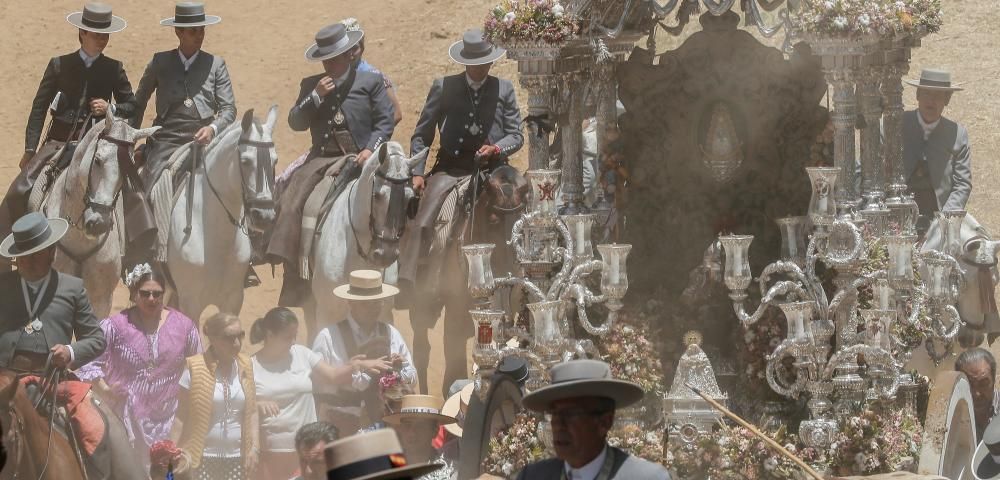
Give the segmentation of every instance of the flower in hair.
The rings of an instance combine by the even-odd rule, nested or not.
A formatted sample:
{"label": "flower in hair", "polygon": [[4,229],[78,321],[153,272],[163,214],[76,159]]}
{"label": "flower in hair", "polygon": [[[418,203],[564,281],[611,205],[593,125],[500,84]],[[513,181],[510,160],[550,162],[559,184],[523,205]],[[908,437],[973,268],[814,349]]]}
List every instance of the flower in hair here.
{"label": "flower in hair", "polygon": [[136,283],[144,275],[152,273],[152,267],[147,263],[137,264],[126,276],[125,281],[126,286],[130,288],[134,287]]}

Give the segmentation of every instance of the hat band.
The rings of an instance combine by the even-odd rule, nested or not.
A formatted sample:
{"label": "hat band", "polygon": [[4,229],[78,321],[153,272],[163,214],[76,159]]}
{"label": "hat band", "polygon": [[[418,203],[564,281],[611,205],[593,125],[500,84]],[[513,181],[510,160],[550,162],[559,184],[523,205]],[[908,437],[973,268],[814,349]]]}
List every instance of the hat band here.
{"label": "hat band", "polygon": [[921,78],[919,84],[920,86],[939,87],[943,87],[947,88],[951,87],[951,81],[943,81]]}
{"label": "hat band", "polygon": [[85,16],[81,16],[81,23],[86,26],[92,28],[102,29],[107,28],[111,26],[112,22],[111,20],[105,21],[97,21],[89,19]]}
{"label": "hat band", "polygon": [[434,408],[428,407],[404,407],[400,409],[400,413],[407,414],[414,413],[418,413],[439,414],[439,410]]}
{"label": "hat band", "polygon": [[461,51],[461,55],[466,58],[473,59],[485,57],[491,54],[495,50],[492,46],[485,50],[481,50],[473,51],[469,50],[466,44]]}
{"label": "hat band", "polygon": [[327,478],[355,478],[367,475],[403,467],[407,465],[405,457],[401,454],[390,454],[371,458],[351,463],[332,469],[328,470],[327,474]]}
{"label": "hat band", "polygon": [[352,284],[349,288],[347,293],[354,295],[365,296],[382,294],[383,290],[382,284],[376,287],[367,288],[361,287],[357,287]]}
{"label": "hat band", "polygon": [[20,248],[25,249],[30,248],[34,245],[42,243],[48,239],[51,234],[51,228],[47,223],[45,228],[38,232],[36,234],[26,238],[18,238],[16,234],[14,235],[15,239],[15,244]]}
{"label": "hat band", "polygon": [[176,14],[174,20],[175,23],[195,23],[204,22],[207,16],[203,13],[199,14]]}

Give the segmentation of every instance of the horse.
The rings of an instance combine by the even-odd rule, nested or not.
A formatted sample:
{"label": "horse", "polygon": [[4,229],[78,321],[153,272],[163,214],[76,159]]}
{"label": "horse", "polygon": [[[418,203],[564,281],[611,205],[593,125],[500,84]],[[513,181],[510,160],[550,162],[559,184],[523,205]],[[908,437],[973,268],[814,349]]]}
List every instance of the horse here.
{"label": "horse", "polygon": [[16,479],[45,480],[82,480],[86,477],[76,454],[66,437],[50,428],[50,420],[37,412],[21,385],[19,377],[10,371],[5,370],[0,373],[0,420],[7,428],[3,436],[3,444],[8,456],[7,466],[0,473],[0,480]]}
{"label": "horse", "polygon": [[358,269],[382,269],[385,283],[396,284],[396,264],[399,254],[399,243],[405,229],[408,207],[414,195],[411,183],[411,169],[426,158],[428,150],[424,150],[411,158],[407,157],[403,148],[398,142],[392,141],[380,145],[364,164],[359,178],[348,183],[344,192],[335,199],[322,225],[312,256],[313,272],[311,288],[314,305],[312,309],[307,309],[306,319],[309,338],[314,338],[321,326],[319,322],[332,323],[343,318],[345,307],[344,301],[330,294],[334,288],[346,282],[349,272]]}
{"label": "horse", "polygon": [[59,242],[53,268],[59,271],[74,274],[83,279],[95,316],[105,318],[110,314],[113,293],[121,271],[121,259],[124,252],[124,227],[116,219],[120,219],[122,206],[120,198],[126,175],[122,168],[135,168],[122,162],[131,162],[132,147],[137,141],[153,134],[159,127],[135,130],[124,120],[109,115],[88,132],[79,143],[69,164],[57,177],[41,210],[48,217],[65,218],[71,227]]}
{"label": "horse", "polygon": [[[467,272],[461,252],[461,245],[475,243],[492,243],[498,247],[493,251],[492,266],[497,275],[513,272],[515,259],[512,249],[505,245],[513,224],[525,207],[530,190],[528,182],[516,169],[508,165],[500,165],[489,174],[472,209],[473,215],[459,214],[452,217],[451,223],[442,227],[446,230],[448,239],[442,249],[432,249],[430,255],[440,255],[438,259],[429,259],[429,263],[440,262],[441,267],[437,282],[417,282],[414,288],[410,315],[414,336],[412,349],[415,366],[420,377],[421,391],[427,393],[427,371],[430,349],[428,333],[444,310],[445,317],[444,340],[446,370],[443,387],[446,392],[452,380],[465,377],[467,373],[465,341],[473,332],[468,320],[468,312],[471,306],[466,282]],[[457,208],[461,208],[462,202],[459,198]]]}
{"label": "horse", "polygon": [[[180,310],[197,321],[208,305],[216,305],[219,311],[236,315],[241,311],[244,298],[244,280],[252,255],[250,232],[267,232],[274,220],[274,169],[278,157],[272,138],[277,116],[277,106],[271,106],[263,125],[254,118],[252,109],[245,113],[240,124],[233,124],[221,132],[205,150],[202,164],[192,169],[193,182],[184,184],[176,195],[170,214],[166,251],[166,263],[175,289]],[[171,160],[180,161],[191,153],[189,149]],[[189,206],[188,185],[194,185]],[[191,209],[189,226],[187,209]]]}

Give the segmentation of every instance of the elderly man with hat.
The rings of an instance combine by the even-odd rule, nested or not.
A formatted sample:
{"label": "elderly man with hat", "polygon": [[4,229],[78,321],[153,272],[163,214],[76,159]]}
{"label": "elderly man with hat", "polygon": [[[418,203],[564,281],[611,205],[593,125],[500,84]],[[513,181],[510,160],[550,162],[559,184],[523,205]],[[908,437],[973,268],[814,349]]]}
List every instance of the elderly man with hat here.
{"label": "elderly man with hat", "polygon": [[[416,292],[409,291],[423,283],[437,284],[440,273],[423,265],[432,243],[439,214],[450,192],[462,182],[486,169],[490,170],[502,164],[522,146],[521,119],[513,84],[508,80],[488,75],[493,64],[507,52],[487,41],[479,29],[468,31],[449,48],[449,55],[454,62],[464,67],[463,72],[434,80],[431,86],[411,140],[411,154],[416,154],[431,146],[436,135],[440,134],[436,163],[429,173],[425,172],[425,162],[418,163],[412,170],[414,189],[424,191],[415,219],[407,229],[401,242],[399,276],[407,301],[415,300]],[[466,375],[466,341],[471,331],[458,325],[445,326],[446,368],[444,386]],[[427,334],[433,324],[414,324],[416,350],[421,378],[425,382],[430,349]],[[420,317],[437,320],[438,312]]]}
{"label": "elderly man with hat", "polygon": [[319,412],[318,417],[335,425],[342,434],[357,432],[361,426],[380,421],[384,414],[384,404],[380,397],[380,379],[386,374],[396,373],[403,387],[412,387],[416,382],[416,374],[409,349],[399,331],[393,326],[379,320],[384,302],[398,293],[397,287],[382,283],[382,273],[372,270],[358,270],[350,273],[349,283],[335,288],[333,294],[347,301],[349,310],[347,318],[320,331],[314,342],[313,350],[322,355],[324,360],[339,371],[342,382],[335,385],[317,385],[315,395]]}
{"label": "elderly man with hat", "polygon": [[[55,271],[52,267],[57,243],[67,231],[68,223],[63,219],[49,219],[36,211],[22,217],[13,224],[12,231],[0,244],[0,255],[13,261],[17,270],[0,274],[0,327],[0,367],[30,374],[41,375],[46,366],[70,370],[89,363],[104,352],[107,341],[92,310],[82,279]],[[91,428],[80,429],[76,432],[89,477],[95,479],[117,478],[121,479],[144,478],[143,468],[135,457],[123,423],[106,404],[91,403],[88,384],[74,380],[60,382],[59,397],[80,401],[73,413],[86,426],[103,416],[105,421],[104,436],[106,448],[99,446],[103,435]]]}
{"label": "elderly man with hat", "polygon": [[[122,63],[103,54],[109,43],[110,35],[126,29],[126,20],[112,14],[111,6],[101,3],[87,3],[81,12],[70,13],[65,20],[77,29],[80,48],[70,53],[51,58],[44,72],[33,101],[26,128],[24,153],[19,164],[21,170],[7,192],[0,217],[8,217],[0,222],[0,232],[9,233],[11,223],[27,213],[28,194],[43,166],[63,149],[58,163],[63,166],[71,159],[73,148],[62,148],[68,144],[74,145],[91,127],[110,113],[122,118],[131,118],[135,111],[135,97]],[[51,115],[51,121],[43,137],[43,128],[47,110]]]}
{"label": "elderly man with hat", "polygon": [[644,392],[637,384],[613,378],[608,363],[596,360],[572,360],[555,365],[550,370],[551,384],[530,393],[523,398],[522,405],[527,409],[544,413],[551,423],[554,448],[558,458],[540,461],[526,466],[518,476],[518,480],[548,479],[587,480],[632,479],[654,480],[671,478],[662,466],[631,456],[618,448],[607,446],[607,435],[613,424],[615,410],[635,403],[642,399]]}
{"label": "elderly man with hat", "polygon": [[221,17],[206,14],[203,2],[178,2],[175,7],[175,15],[160,22],[160,26],[173,27],[179,43],[177,48],[156,53],[146,68],[136,90],[137,112],[132,125],[139,126],[151,95],[156,92],[155,117],[152,124],[163,127],[146,142],[144,153],[143,181],[147,191],[151,189],[167,165],[167,161],[176,149],[192,141],[199,145],[206,145],[234,121],[236,114],[235,100],[229,73],[224,59],[202,50],[206,27],[221,22]]}
{"label": "elderly man with hat", "polygon": [[285,279],[279,304],[285,306],[301,306],[309,292],[308,283],[301,275],[298,267],[301,242],[303,205],[325,175],[336,175],[337,179],[328,193],[324,204],[329,204],[361,172],[361,168],[380,143],[389,141],[395,128],[393,105],[387,93],[383,76],[378,73],[359,70],[354,63],[354,51],[365,34],[359,30],[350,31],[341,23],[335,23],[320,30],[315,37],[315,42],[304,52],[308,62],[322,62],[324,72],[302,79],[297,99],[288,116],[288,123],[294,131],[311,131],[312,146],[303,163],[292,172],[281,174],[288,177],[287,186],[281,192],[274,229],[267,250],[268,258],[285,264]]}
{"label": "elderly man with hat", "polygon": [[445,464],[444,470],[435,473],[434,478],[448,478],[454,473],[454,469],[439,453],[434,447],[433,442],[441,426],[454,425],[457,418],[442,413],[442,402],[433,396],[412,394],[403,396],[400,408],[397,412],[383,417],[383,421],[397,432],[404,448],[406,454],[410,461],[421,462],[435,462]]}

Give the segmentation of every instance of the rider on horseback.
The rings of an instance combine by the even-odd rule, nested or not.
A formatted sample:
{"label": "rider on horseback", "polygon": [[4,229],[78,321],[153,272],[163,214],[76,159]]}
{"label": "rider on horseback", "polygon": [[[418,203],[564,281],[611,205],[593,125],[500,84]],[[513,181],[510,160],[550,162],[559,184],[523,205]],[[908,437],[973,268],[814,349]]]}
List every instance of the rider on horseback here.
{"label": "rider on horseback", "polygon": [[[112,8],[106,4],[88,3],[82,12],[73,13],[66,18],[68,22],[79,29],[80,49],[65,55],[54,57],[49,61],[35,96],[26,129],[25,152],[19,163],[20,172],[11,185],[3,201],[4,207],[0,212],[0,232],[9,233],[11,223],[28,212],[28,194],[41,171],[66,144],[74,145],[95,124],[109,112],[120,118],[130,118],[135,110],[135,97],[121,61],[102,55],[108,44],[109,35],[123,30],[127,24],[122,18],[112,15]],[[70,161],[74,148],[65,148],[58,161],[61,167]],[[42,131],[47,109],[51,111],[52,119],[43,140]]]}
{"label": "rider on horseback", "polygon": [[[50,380],[58,383],[59,375],[44,371],[50,366],[57,372],[89,363],[105,350],[105,337],[93,313],[81,279],[55,271],[52,267],[56,244],[69,227],[64,219],[47,219],[38,212],[26,214],[13,224],[13,232],[0,243],[0,256],[16,261],[17,271],[0,273],[0,302],[7,307],[0,310],[0,366],[30,376],[24,380],[30,385],[33,375],[44,376],[43,388]],[[132,460],[131,447],[121,421],[107,408],[90,402],[89,385],[75,380],[68,380],[58,384],[58,398],[76,399],[79,403],[67,408],[72,418],[70,431],[80,428],[76,435],[81,455],[88,459],[87,468],[90,478],[113,478],[126,479],[141,478],[141,467]],[[101,426],[97,409],[102,410],[107,423]],[[109,455],[93,455],[104,450]],[[97,449],[106,443],[108,450]],[[57,415],[53,410],[45,415]]]}
{"label": "rider on horseback", "polygon": [[[479,30],[471,30],[450,47],[449,54],[452,60],[466,68],[464,72],[434,80],[411,141],[411,153],[419,152],[433,143],[436,131],[440,131],[440,148],[437,154],[437,160],[426,181],[426,189],[414,222],[404,236],[401,248],[399,278],[405,294],[427,275],[419,269],[429,250],[439,213],[449,194],[459,183],[483,169],[491,170],[507,162],[508,156],[519,150],[523,143],[520,114],[512,82],[489,75],[492,63],[503,56],[506,51],[488,42]],[[465,337],[454,336],[452,344],[445,344],[445,352],[450,352],[444,385],[450,385],[451,381],[465,376]],[[414,189],[424,189],[424,164],[420,163],[412,170]]]}

